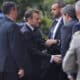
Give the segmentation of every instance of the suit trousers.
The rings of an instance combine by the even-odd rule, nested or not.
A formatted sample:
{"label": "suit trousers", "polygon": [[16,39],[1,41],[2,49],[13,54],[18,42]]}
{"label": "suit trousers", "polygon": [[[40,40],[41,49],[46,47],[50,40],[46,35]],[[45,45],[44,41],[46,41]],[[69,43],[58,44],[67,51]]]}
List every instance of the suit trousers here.
{"label": "suit trousers", "polygon": [[39,77],[35,76],[26,76],[22,79],[20,80],[43,80]]}
{"label": "suit trousers", "polygon": [[13,72],[0,72],[0,80],[18,80],[19,79],[16,73],[15,75]]}
{"label": "suit trousers", "polygon": [[5,73],[1,72],[0,73],[0,80],[5,80],[2,78],[4,78],[3,74]]}

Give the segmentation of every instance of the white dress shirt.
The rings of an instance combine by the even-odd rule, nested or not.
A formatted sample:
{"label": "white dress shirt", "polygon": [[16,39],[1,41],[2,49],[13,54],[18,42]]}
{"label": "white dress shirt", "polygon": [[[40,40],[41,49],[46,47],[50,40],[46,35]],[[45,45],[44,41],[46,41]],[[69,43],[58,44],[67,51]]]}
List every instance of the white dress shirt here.
{"label": "white dress shirt", "polygon": [[34,29],[27,21],[26,23],[31,30],[33,31]]}
{"label": "white dress shirt", "polygon": [[62,18],[61,16],[59,19],[55,19],[58,21],[56,25],[55,26],[54,30],[52,31],[53,35],[52,33],[52,39],[54,39],[59,26]]}

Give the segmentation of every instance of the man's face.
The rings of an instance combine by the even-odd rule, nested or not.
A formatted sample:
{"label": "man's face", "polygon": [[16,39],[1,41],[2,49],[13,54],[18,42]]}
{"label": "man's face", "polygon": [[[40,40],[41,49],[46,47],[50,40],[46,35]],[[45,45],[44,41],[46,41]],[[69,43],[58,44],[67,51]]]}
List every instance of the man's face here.
{"label": "man's face", "polygon": [[41,20],[40,15],[41,14],[33,13],[31,20],[31,22],[32,26],[37,27],[41,26],[40,25]]}
{"label": "man's face", "polygon": [[11,10],[12,17],[15,21],[17,17],[17,7],[15,6],[16,7]]}
{"label": "man's face", "polygon": [[60,9],[58,4],[56,3],[51,6],[51,11],[52,15],[56,18],[60,16]]}
{"label": "man's face", "polygon": [[79,19],[80,21],[80,11],[79,10],[75,10],[77,19]]}

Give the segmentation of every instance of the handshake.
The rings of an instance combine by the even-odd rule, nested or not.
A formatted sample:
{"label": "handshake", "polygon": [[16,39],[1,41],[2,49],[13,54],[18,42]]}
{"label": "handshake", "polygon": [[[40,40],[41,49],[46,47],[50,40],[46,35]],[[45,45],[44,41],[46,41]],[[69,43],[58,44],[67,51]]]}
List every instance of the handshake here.
{"label": "handshake", "polygon": [[53,44],[57,44],[61,41],[60,40],[54,39],[48,39],[47,41],[46,39],[45,45],[49,47],[53,45]]}
{"label": "handshake", "polygon": [[62,62],[62,58],[61,55],[51,55],[51,60],[50,61],[51,63],[54,62],[58,64]]}

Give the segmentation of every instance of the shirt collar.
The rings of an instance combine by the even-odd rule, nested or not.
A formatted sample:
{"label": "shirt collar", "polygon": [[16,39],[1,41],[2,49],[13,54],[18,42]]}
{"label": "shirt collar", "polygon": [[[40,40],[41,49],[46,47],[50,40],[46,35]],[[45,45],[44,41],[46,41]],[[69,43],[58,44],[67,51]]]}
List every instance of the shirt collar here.
{"label": "shirt collar", "polygon": [[56,21],[59,21],[63,18],[61,17],[57,18],[56,17]]}
{"label": "shirt collar", "polygon": [[5,16],[12,21],[16,21],[15,20],[8,16]]}
{"label": "shirt collar", "polygon": [[33,32],[34,29],[27,21],[26,23]]}

